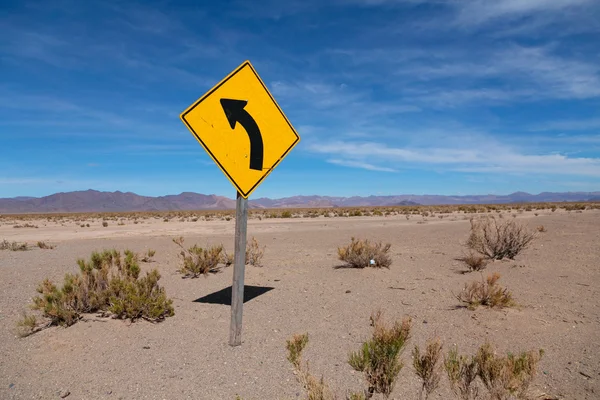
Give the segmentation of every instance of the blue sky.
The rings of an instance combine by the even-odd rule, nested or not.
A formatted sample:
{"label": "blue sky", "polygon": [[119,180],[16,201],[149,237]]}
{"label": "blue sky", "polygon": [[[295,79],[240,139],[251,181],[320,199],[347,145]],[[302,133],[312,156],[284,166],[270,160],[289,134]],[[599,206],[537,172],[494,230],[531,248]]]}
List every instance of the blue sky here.
{"label": "blue sky", "polygon": [[132,191],[144,195],[176,194],[185,191],[234,196],[234,189],[178,118],[180,113],[242,62],[249,58],[303,140],[251,196],[281,197],[299,194],[341,195],[400,194],[505,194],[517,191],[600,191],[600,1],[594,0],[395,0],[139,1],[0,1],[0,11],[0,197],[41,196],[56,192],[87,189]]}

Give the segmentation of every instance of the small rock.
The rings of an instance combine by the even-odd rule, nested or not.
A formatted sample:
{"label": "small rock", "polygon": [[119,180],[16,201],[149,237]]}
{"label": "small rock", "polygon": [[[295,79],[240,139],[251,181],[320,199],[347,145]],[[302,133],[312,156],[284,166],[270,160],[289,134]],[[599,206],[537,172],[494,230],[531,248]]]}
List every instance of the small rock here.
{"label": "small rock", "polygon": [[8,387],[10,388],[8,389],[12,389],[15,385],[16,384],[12,383],[11,384],[10,383]]}
{"label": "small rock", "polygon": [[68,391],[61,392],[60,397],[61,398],[65,398],[69,396],[71,394],[70,391],[66,390]]}
{"label": "small rock", "polygon": [[351,290],[346,290],[345,293],[351,293]]}

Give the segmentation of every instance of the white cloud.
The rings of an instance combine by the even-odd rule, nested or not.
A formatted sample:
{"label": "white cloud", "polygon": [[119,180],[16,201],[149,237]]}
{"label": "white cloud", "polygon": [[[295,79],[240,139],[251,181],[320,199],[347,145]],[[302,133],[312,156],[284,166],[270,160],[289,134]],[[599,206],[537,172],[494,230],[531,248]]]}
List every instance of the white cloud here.
{"label": "white cloud", "polygon": [[563,12],[566,10],[593,3],[593,0],[495,0],[491,1],[487,0],[454,1],[453,3],[459,8],[459,13],[457,18],[457,22],[465,25],[480,24],[494,19],[505,18],[515,18],[530,15],[537,15],[545,13],[552,13]]}
{"label": "white cloud", "polygon": [[558,154],[524,154],[509,147],[492,141],[488,143],[469,143],[463,147],[457,146],[445,148],[437,147],[406,148],[400,147],[392,147],[382,143],[368,142],[345,142],[336,141],[325,143],[312,143],[308,147],[311,152],[334,155],[347,164],[356,163],[366,163],[375,158],[382,167],[387,169],[386,164],[396,166],[400,163],[404,163],[406,167],[429,167],[437,169],[442,167],[455,171],[467,172],[559,174],[600,177],[600,158],[576,158]]}
{"label": "white cloud", "polygon": [[327,162],[333,164],[348,167],[355,168],[364,169],[372,171],[389,172],[398,172],[394,169],[385,167],[380,167],[367,162],[361,161],[350,160],[336,159],[328,159]]}

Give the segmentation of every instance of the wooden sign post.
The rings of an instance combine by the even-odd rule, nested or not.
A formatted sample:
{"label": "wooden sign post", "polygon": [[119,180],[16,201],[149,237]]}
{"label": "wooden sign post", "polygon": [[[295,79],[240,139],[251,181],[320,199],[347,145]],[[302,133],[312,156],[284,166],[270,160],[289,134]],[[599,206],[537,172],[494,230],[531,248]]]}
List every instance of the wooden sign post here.
{"label": "wooden sign post", "polygon": [[244,282],[248,209],[248,197],[285,157],[301,139],[249,61],[246,61],[183,112],[179,117],[237,190],[234,263],[230,336],[229,345],[236,346],[241,344],[243,302],[244,298]]}
{"label": "wooden sign post", "polygon": [[232,288],[231,318],[229,344],[233,346],[241,345],[242,323],[244,295],[244,282],[246,255],[247,227],[248,211],[248,200],[238,192],[236,203],[235,236],[234,251],[234,267]]}

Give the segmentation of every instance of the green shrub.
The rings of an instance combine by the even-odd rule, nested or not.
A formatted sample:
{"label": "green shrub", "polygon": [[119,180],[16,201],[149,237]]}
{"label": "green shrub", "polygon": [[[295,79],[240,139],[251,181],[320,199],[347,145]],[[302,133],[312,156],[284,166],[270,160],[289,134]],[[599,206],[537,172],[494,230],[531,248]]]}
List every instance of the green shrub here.
{"label": "green shrub", "polygon": [[486,343],[478,349],[475,359],[478,367],[477,374],[490,394],[490,398],[494,400],[506,400],[514,398],[521,399],[529,398],[528,391],[530,385],[535,377],[537,366],[543,355],[543,350],[523,352],[517,356],[510,353],[506,356],[497,356],[491,344]]}
{"label": "green shrub", "polygon": [[221,266],[219,265],[223,259],[224,249],[222,245],[213,246],[205,249],[195,245],[187,249],[183,246],[184,241],[183,236],[172,240],[181,248],[180,256],[182,263],[178,271],[184,275],[184,278],[196,278],[202,275],[206,275],[209,273],[216,273],[221,271]]}
{"label": "green shrub", "polygon": [[[382,268],[389,268],[391,264],[391,259],[388,253],[391,247],[390,243],[383,245],[381,242],[377,243],[372,243],[367,239],[363,240],[352,237],[350,245],[338,248],[338,258],[353,268],[363,268],[367,267]],[[372,259],[375,263],[370,263]]]}
{"label": "green shrub", "polygon": [[359,351],[351,353],[348,361],[350,365],[357,371],[363,372],[366,380],[368,384],[367,397],[371,397],[375,393],[381,393],[388,399],[393,389],[397,377],[400,371],[403,367],[403,362],[399,357],[410,335],[411,323],[411,318],[405,318],[402,322],[396,321],[393,326],[387,326],[383,320],[381,312],[376,312],[371,318],[373,329],[373,333],[372,338],[365,342]]}
{"label": "green shrub", "polygon": [[158,285],[160,276],[157,270],[149,271],[145,277],[139,278],[140,269],[137,263],[137,255],[126,249],[124,258],[118,250],[107,250],[100,253],[93,252],[88,262],[80,258],[77,262],[80,269],[79,273],[65,275],[62,287],[56,285],[47,278],[39,286],[37,290],[40,295],[34,298],[32,308],[42,311],[43,316],[50,320],[49,325],[69,326],[78,321],[83,313],[100,312],[118,318],[127,318],[133,321],[142,318],[152,321],[159,321],[174,314],[171,300],[167,298],[163,288]]}
{"label": "green shrub", "polygon": [[451,349],[444,358],[444,365],[452,390],[457,397],[463,400],[474,400],[478,398],[478,388],[475,382],[478,370],[476,358],[459,355],[456,347]]}
{"label": "green shrub", "polygon": [[292,214],[291,212],[286,210],[282,212],[280,217],[283,218],[292,218]]}

